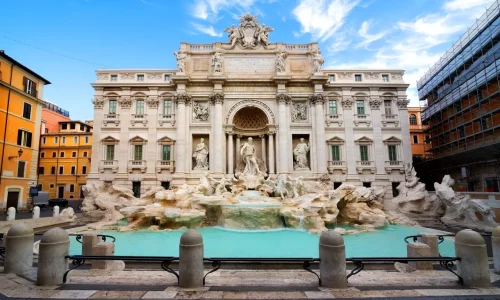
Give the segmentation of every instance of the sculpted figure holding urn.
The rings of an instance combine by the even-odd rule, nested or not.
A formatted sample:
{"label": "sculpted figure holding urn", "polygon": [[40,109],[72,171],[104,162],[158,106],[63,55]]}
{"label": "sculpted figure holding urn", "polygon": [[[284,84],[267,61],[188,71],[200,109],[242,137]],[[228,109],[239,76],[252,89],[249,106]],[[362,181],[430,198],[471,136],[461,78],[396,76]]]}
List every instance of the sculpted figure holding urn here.
{"label": "sculpted figure holding urn", "polygon": [[304,138],[300,138],[300,141],[296,146],[293,151],[294,156],[295,160],[295,164],[294,169],[296,170],[305,169],[309,169],[308,164],[307,153],[309,152],[310,148],[310,144],[305,142]]}
{"label": "sculpted figure holding urn", "polygon": [[204,142],[204,138],[200,138],[200,142],[196,147],[195,151],[193,154],[193,158],[195,158],[196,164],[194,168],[196,170],[202,169],[204,170],[208,169],[208,157],[209,151],[207,146]]}
{"label": "sculpted figure holding urn", "polygon": [[178,51],[174,51],[174,55],[176,56],[177,62],[177,66],[178,70],[180,73],[184,73],[185,71],[185,64],[186,54],[177,52]]}
{"label": "sculpted figure holding urn", "polygon": [[321,54],[321,51],[317,50],[313,55],[314,69],[314,73],[320,72],[321,70],[321,68],[324,62],[324,59]]}

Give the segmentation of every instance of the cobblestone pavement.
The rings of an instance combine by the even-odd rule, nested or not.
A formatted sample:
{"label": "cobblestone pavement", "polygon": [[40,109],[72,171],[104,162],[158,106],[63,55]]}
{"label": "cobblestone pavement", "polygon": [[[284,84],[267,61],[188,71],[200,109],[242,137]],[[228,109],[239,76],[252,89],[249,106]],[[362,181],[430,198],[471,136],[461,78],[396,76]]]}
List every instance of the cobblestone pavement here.
{"label": "cobblestone pavement", "polygon": [[491,273],[493,287],[486,289],[467,289],[457,284],[455,275],[444,271],[422,271],[411,273],[402,273],[391,271],[364,271],[350,278],[348,289],[330,289],[318,287],[317,279],[313,274],[299,270],[219,270],[209,275],[205,287],[197,289],[185,289],[177,287],[176,277],[164,271],[142,271],[138,270],[122,271],[90,270],[75,270],[70,273],[68,283],[60,286],[46,287],[35,286],[36,269],[28,276],[22,277],[11,274],[4,274],[0,266],[0,298],[73,299],[355,299],[359,298],[368,299],[415,299],[500,299],[500,276]]}

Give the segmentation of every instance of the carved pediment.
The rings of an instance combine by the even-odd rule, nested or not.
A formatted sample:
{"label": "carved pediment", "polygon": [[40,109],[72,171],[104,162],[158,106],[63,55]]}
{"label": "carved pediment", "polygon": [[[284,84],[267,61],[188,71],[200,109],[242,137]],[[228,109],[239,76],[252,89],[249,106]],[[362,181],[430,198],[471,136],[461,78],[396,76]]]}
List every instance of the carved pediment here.
{"label": "carved pediment", "polygon": [[354,141],[357,143],[363,143],[361,144],[373,143],[373,140],[365,136],[362,137]]}
{"label": "carved pediment", "polygon": [[175,142],[176,141],[167,136],[165,136],[163,137],[159,139],[158,138],[158,143],[161,144],[174,144]]}
{"label": "carved pediment", "polygon": [[147,140],[139,136],[136,136],[132,138],[128,141],[131,143],[147,143]]}
{"label": "carved pediment", "polygon": [[389,138],[384,140],[383,142],[387,144],[400,144],[401,142],[402,141],[398,138],[394,136],[392,136]]}
{"label": "carved pediment", "polygon": [[337,136],[336,136],[332,138],[328,140],[327,139],[327,144],[342,144],[346,141],[345,140]]}
{"label": "carved pediment", "polygon": [[106,137],[101,140],[101,142],[106,143],[118,143],[119,141],[119,140],[113,137],[109,136]]}

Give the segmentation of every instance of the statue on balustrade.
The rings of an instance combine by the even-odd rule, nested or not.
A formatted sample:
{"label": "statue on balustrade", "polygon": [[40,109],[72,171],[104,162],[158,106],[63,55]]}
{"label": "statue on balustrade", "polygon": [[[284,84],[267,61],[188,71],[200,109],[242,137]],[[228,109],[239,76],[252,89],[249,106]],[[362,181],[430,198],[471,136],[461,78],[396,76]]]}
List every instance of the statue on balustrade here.
{"label": "statue on balustrade", "polygon": [[307,154],[309,152],[310,148],[310,144],[305,142],[304,138],[300,138],[300,141],[296,146],[293,151],[295,163],[294,164],[294,169],[296,170],[300,170],[309,169],[308,165],[308,161]]}
{"label": "statue on balustrade", "polygon": [[174,54],[177,60],[177,64],[178,72],[183,73],[185,72],[185,60],[187,57],[188,56],[184,53],[180,53],[176,51],[174,51]]}
{"label": "statue on balustrade", "polygon": [[194,169],[197,170],[207,170],[208,168],[208,157],[209,151],[207,146],[204,142],[204,138],[201,138],[199,144],[197,145],[195,150],[193,154],[193,158],[195,158],[195,162],[196,162]]}
{"label": "statue on balustrade", "polygon": [[313,54],[314,72],[315,73],[321,72],[321,68],[324,62],[324,58],[322,56],[320,51],[318,50]]}

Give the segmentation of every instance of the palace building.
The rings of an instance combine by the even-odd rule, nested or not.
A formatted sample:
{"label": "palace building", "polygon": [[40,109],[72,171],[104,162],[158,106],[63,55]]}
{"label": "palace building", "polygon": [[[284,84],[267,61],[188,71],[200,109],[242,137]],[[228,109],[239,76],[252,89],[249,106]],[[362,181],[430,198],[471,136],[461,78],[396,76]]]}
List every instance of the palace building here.
{"label": "palace building", "polygon": [[325,174],[329,175],[338,187],[343,181],[357,185],[387,187],[387,196],[392,196],[392,189],[405,179],[404,164],[412,161],[408,120],[406,84],[403,80],[404,70],[351,70],[322,68],[324,61],[317,43],[303,44],[270,43],[269,38],[271,28],[261,25],[255,16],[248,14],[241,17],[239,26],[226,29],[229,34],[229,41],[206,44],[181,43],[175,54],[177,70],[96,70],[97,79],[92,85],[95,91],[92,160],[88,181],[102,181],[133,189],[137,196],[151,187],[199,183],[200,176],[209,171],[213,177],[231,178],[243,172],[243,147],[251,138],[260,170],[266,176],[275,177],[279,174],[289,174],[294,177],[302,176],[304,180],[315,180]]}

